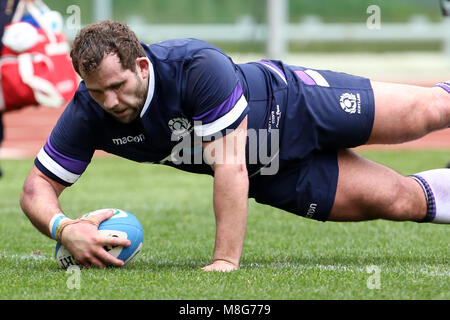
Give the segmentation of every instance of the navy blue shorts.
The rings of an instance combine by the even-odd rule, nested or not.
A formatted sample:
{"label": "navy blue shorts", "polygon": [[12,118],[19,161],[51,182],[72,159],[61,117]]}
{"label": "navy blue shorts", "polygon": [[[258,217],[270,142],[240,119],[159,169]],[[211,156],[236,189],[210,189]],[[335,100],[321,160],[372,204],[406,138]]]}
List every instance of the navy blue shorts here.
{"label": "navy blue shorts", "polygon": [[372,130],[374,118],[374,94],[369,79],[342,73],[325,70],[316,70],[280,64],[279,68],[283,70],[289,86],[285,92],[278,90],[275,96],[276,103],[281,106],[282,114],[280,128],[279,169],[277,175],[255,175],[250,178],[250,194],[257,202],[266,204],[306,217],[322,221],[327,221],[334,202],[339,172],[337,157],[337,150],[345,148],[350,148],[365,144],[369,138]]}

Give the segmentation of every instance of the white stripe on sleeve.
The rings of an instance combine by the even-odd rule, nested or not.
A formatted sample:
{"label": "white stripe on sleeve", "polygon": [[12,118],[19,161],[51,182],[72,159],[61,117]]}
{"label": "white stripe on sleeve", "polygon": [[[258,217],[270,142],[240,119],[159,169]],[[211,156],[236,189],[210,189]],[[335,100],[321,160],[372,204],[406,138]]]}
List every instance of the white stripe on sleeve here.
{"label": "white stripe on sleeve", "polygon": [[61,179],[67,182],[72,184],[76,182],[80,176],[69,171],[64,168],[56,162],[45,152],[44,148],[41,148],[41,149],[38,154],[37,157],[40,163],[51,172]]}
{"label": "white stripe on sleeve", "polygon": [[222,130],[226,128],[235,122],[241,115],[244,111],[247,106],[247,102],[245,97],[246,96],[242,95],[235,105],[230,111],[220,118],[210,123],[204,125],[200,125],[194,126],[194,130],[197,136],[207,136],[213,134]]}
{"label": "white stripe on sleeve", "polygon": [[307,74],[315,81],[317,85],[326,87],[330,87],[330,86],[326,79],[318,72],[317,71],[308,69],[308,70],[303,71]]}
{"label": "white stripe on sleeve", "polygon": [[287,86],[287,81],[284,75],[278,70],[272,66],[263,62],[260,63],[267,67],[278,75],[283,81]]}

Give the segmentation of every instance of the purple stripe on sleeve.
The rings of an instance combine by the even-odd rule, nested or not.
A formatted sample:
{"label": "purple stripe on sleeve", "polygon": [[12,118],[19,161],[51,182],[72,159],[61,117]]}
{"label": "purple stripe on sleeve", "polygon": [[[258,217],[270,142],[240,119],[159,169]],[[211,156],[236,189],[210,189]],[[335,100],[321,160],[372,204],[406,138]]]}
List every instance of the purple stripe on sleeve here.
{"label": "purple stripe on sleeve", "polygon": [[297,75],[305,84],[310,85],[316,85],[316,82],[307,74],[303,71],[300,70],[296,70],[295,72]]}
{"label": "purple stripe on sleeve", "polygon": [[193,117],[193,120],[200,121],[204,124],[210,123],[220,118],[227,113],[235,106],[237,102],[241,97],[243,93],[242,87],[239,81],[235,88],[231,94],[223,103],[216,107],[198,116]]}
{"label": "purple stripe on sleeve", "polygon": [[450,82],[446,83],[448,82],[441,82],[443,83],[439,83],[434,86],[439,87],[445,90],[449,93],[450,93]]}
{"label": "purple stripe on sleeve", "polygon": [[66,156],[57,151],[52,145],[49,137],[44,147],[45,152],[56,162],[67,170],[75,174],[82,174],[88,165],[90,163],[83,161],[74,159]]}

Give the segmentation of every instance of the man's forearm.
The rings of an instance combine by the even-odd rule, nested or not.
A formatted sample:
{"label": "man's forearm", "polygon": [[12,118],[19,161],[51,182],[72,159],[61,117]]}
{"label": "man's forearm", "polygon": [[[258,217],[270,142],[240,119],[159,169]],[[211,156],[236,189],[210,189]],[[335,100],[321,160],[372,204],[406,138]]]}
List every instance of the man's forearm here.
{"label": "man's forearm", "polygon": [[22,209],[32,223],[39,231],[48,236],[51,237],[49,229],[49,223],[53,216],[54,215],[62,212],[59,204],[58,197],[61,192],[62,192],[63,188],[52,184],[44,178],[42,176],[36,167],[33,167],[25,182],[21,195],[20,202]]}
{"label": "man's forearm", "polygon": [[248,192],[249,182],[245,164],[241,165],[228,165],[218,166],[215,171],[214,182],[214,206],[216,221],[216,240],[214,252],[213,261],[222,260],[226,261],[238,266],[242,252],[247,222],[248,202]]}

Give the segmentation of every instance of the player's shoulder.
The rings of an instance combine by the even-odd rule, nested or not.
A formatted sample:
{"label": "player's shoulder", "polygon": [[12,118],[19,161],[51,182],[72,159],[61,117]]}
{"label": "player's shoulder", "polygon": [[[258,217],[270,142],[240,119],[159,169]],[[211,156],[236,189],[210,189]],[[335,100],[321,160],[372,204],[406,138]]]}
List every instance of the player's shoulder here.
{"label": "player's shoulder", "polygon": [[203,40],[192,38],[181,38],[177,39],[172,39],[159,42],[147,46],[147,48],[151,55],[152,55],[160,60],[170,61],[181,60],[188,60],[195,57],[199,55],[217,55],[226,56],[226,54],[218,47],[207,42]]}

